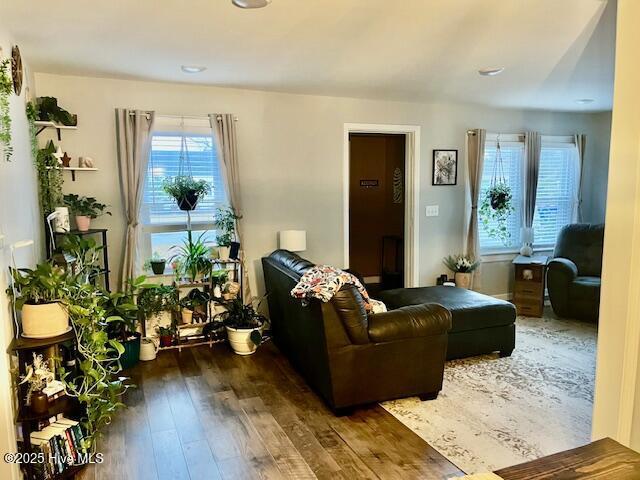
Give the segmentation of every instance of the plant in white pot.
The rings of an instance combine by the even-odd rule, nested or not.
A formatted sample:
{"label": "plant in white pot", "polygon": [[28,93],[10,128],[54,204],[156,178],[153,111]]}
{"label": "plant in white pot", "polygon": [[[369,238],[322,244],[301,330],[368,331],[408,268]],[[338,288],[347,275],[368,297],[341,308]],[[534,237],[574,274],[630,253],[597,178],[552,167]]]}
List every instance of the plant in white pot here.
{"label": "plant in white pot", "polygon": [[443,262],[448,268],[454,272],[455,283],[457,287],[468,289],[471,287],[472,278],[472,274],[479,266],[480,262],[470,257],[459,254],[457,255],[451,255],[444,258]]}
{"label": "plant in white pot", "polygon": [[106,211],[107,205],[97,202],[96,198],[92,197],[82,197],[75,194],[66,194],[64,198],[65,205],[71,209],[74,213],[77,227],[79,231],[89,231],[91,220],[99,217],[104,214],[111,215],[111,212]]}
{"label": "plant in white pot", "polygon": [[216,242],[218,246],[218,256],[221,261],[228,261],[230,252],[231,245],[236,239],[236,222],[242,218],[242,217],[236,214],[233,208],[228,206],[229,207],[218,208],[215,216],[215,220],[217,233],[216,238]]}
{"label": "plant in white pot", "polygon": [[241,355],[249,355],[254,353],[259,345],[264,341],[263,334],[266,318],[259,314],[251,304],[244,305],[241,299],[235,299],[225,305],[228,311],[224,313],[224,322],[227,332],[228,339],[231,346],[235,353]]}
{"label": "plant in white pot", "polygon": [[61,335],[69,330],[69,316],[64,302],[68,295],[68,276],[64,269],[46,262],[39,265],[34,270],[28,269],[12,269],[13,289],[8,289],[7,293],[13,296],[15,290],[14,304],[16,309],[22,311],[22,335],[31,338],[47,338]]}

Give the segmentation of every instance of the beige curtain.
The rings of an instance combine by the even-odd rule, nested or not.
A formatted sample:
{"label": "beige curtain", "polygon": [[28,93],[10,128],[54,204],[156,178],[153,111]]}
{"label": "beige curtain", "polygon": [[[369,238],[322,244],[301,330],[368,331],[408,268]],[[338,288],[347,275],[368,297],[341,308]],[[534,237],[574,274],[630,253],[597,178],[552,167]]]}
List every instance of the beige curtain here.
{"label": "beige curtain", "polygon": [[[218,157],[222,160],[221,164],[230,204],[238,216],[243,214],[241,197],[239,162],[237,147],[237,137],[235,117],[231,114],[209,114],[209,118],[218,152]],[[243,224],[241,219],[236,222],[236,232],[238,240],[241,244],[241,251],[240,258],[242,262],[243,286],[243,297],[245,302],[249,302],[251,298],[251,293],[249,281],[249,277],[244,256],[243,231]]]}
{"label": "beige curtain", "polygon": [[537,132],[525,132],[525,182],[523,218],[523,224],[522,243],[532,244],[534,239],[533,222],[535,211],[541,151],[541,135]]}
{"label": "beige curtain", "polygon": [[470,194],[471,206],[468,222],[466,254],[476,259],[480,258],[480,251],[478,225],[478,207],[484,161],[484,157],[486,137],[486,131],[483,129],[476,129],[467,133],[467,153],[468,175],[468,189]]}
{"label": "beige curtain", "polygon": [[118,168],[119,166],[121,192],[127,225],[124,242],[120,287],[122,288],[127,280],[135,276],[139,259],[138,253],[139,239],[139,217],[143,194],[144,182],[149,158],[151,139],[151,133],[155,117],[154,112],[147,112],[138,110],[116,109],[115,113]]}
{"label": "beige curtain", "polygon": [[575,134],[574,139],[578,155],[577,178],[577,185],[578,185],[573,218],[574,222],[583,222],[582,201],[582,184],[584,159],[586,146],[586,134]]}

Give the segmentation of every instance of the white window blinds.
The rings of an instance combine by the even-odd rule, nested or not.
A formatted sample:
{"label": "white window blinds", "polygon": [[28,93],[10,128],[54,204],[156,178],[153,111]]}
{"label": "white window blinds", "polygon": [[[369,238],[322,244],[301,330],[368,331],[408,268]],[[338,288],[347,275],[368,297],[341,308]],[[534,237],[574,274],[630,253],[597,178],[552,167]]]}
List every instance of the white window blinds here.
{"label": "white window blinds", "polygon": [[577,202],[579,167],[575,145],[567,143],[568,144],[542,146],[539,170],[536,205],[533,225],[534,229],[534,247],[554,246],[559,231],[562,227],[575,221]]}
{"label": "white window blinds", "polygon": [[[152,146],[145,186],[142,214],[143,223],[152,226],[186,225],[186,212],[179,210],[175,200],[163,191],[162,187],[164,179],[168,177],[174,177],[179,174],[182,132],[154,132],[152,139]],[[211,193],[199,201],[197,208],[190,213],[193,224],[213,224],[213,218],[216,208],[228,203],[220,166],[212,136],[200,133],[187,133],[186,137],[189,161],[193,178],[197,180],[204,179],[211,185]]]}

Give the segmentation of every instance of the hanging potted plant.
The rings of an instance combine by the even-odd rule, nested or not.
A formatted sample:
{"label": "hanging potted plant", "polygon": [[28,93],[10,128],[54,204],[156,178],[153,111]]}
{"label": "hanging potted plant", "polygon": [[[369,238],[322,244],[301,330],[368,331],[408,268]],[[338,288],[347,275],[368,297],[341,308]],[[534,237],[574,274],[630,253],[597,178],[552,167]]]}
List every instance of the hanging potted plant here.
{"label": "hanging potted plant", "polygon": [[480,262],[473,259],[473,258],[462,255],[450,256],[444,257],[443,262],[450,270],[454,272],[454,276],[456,287],[468,289],[471,287],[472,274],[479,266]]}
{"label": "hanging potted plant", "polygon": [[164,191],[175,199],[180,210],[187,211],[191,211],[195,209],[199,200],[211,192],[211,188],[207,181],[203,180],[195,180],[189,176],[177,176],[172,178],[166,178],[163,183],[163,187]]}
{"label": "hanging potted plant", "polygon": [[217,233],[216,238],[216,242],[218,246],[218,256],[221,262],[228,261],[230,256],[230,249],[236,238],[236,222],[242,218],[242,216],[237,215],[232,207],[228,206],[222,208],[218,208],[214,219],[216,226]]}
{"label": "hanging potted plant", "polygon": [[[38,265],[35,269],[12,269],[13,284],[15,289],[14,305],[16,309],[22,311],[22,336],[30,338],[46,338],[58,336],[70,330],[68,310],[63,303],[68,295],[67,274],[64,269],[46,262]],[[14,295],[14,290],[10,288],[6,290],[10,297]]]}
{"label": "hanging potted plant", "polygon": [[73,194],[64,195],[64,203],[75,213],[76,224],[79,231],[84,232],[89,231],[91,220],[96,218],[104,214],[111,215],[111,212],[106,211],[107,205],[100,203],[93,197],[83,197]]}
{"label": "hanging potted plant", "polygon": [[498,140],[496,151],[496,157],[493,174],[490,186],[486,191],[480,205],[479,212],[479,219],[486,233],[492,238],[500,240],[504,246],[509,246],[511,242],[511,234],[507,227],[508,218],[515,209],[512,203],[512,193],[511,188],[505,180],[501,154],[500,142]]}
{"label": "hanging potted plant", "polygon": [[258,314],[252,305],[244,305],[241,299],[236,299],[226,304],[227,312],[224,313],[224,322],[230,344],[235,353],[241,355],[249,355],[254,353],[259,345],[263,342],[263,332],[265,324],[265,319],[262,315]]}

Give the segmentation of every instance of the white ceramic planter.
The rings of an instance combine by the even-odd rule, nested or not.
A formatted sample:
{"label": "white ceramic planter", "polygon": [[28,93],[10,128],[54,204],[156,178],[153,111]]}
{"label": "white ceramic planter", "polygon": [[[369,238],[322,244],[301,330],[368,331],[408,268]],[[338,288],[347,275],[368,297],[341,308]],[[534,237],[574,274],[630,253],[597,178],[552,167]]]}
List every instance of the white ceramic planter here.
{"label": "white ceramic planter", "polygon": [[69,317],[67,311],[59,302],[45,304],[35,305],[24,304],[22,308],[22,328],[24,337],[33,338],[48,338],[60,335],[69,331]]}
{"label": "white ceramic planter", "polygon": [[75,218],[77,227],[79,231],[83,231],[84,232],[89,230],[90,228],[91,218],[87,216],[76,216]]}
{"label": "white ceramic planter", "polygon": [[156,343],[153,339],[148,337],[144,337],[141,341],[140,358],[141,361],[150,361],[155,359],[157,354],[158,345]]}
{"label": "white ceramic planter", "polygon": [[456,287],[467,289],[470,289],[471,285],[472,275],[472,273],[466,273],[458,272],[454,274],[455,282]]}
{"label": "white ceramic planter", "polygon": [[[229,343],[236,354],[241,355],[251,355],[257,350],[257,346],[251,341],[250,336],[252,331],[256,330],[255,328],[247,329],[238,329],[227,326],[226,327]],[[264,326],[262,326],[256,329],[262,334]]]}
{"label": "white ceramic planter", "polygon": [[219,255],[219,259],[222,261],[228,261],[229,259],[230,251],[230,247],[228,246],[219,246],[218,249]]}
{"label": "white ceramic planter", "polygon": [[184,307],[181,311],[182,321],[185,324],[191,324],[193,320],[193,311],[185,308]]}

